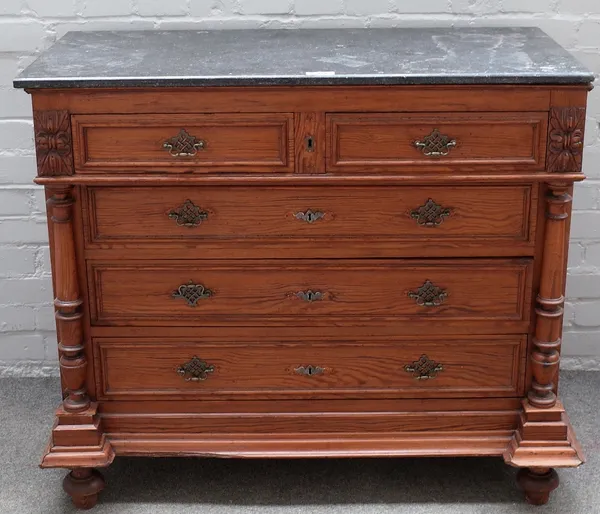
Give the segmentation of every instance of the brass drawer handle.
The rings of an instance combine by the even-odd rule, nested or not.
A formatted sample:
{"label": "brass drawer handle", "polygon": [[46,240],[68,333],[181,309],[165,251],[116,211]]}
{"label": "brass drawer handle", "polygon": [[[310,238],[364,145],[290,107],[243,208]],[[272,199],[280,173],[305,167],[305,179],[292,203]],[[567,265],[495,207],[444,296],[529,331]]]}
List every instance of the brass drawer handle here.
{"label": "brass drawer handle", "polygon": [[294,370],[297,374],[305,376],[312,376],[324,374],[325,370],[326,369],[318,366],[307,365],[309,366],[299,366]]}
{"label": "brass drawer handle", "polygon": [[429,198],[424,204],[413,210],[410,213],[411,218],[416,220],[417,224],[421,226],[432,227],[440,226],[444,219],[444,218],[449,217],[451,213],[451,209],[443,207],[435,202],[433,199]]}
{"label": "brass drawer handle", "polygon": [[424,284],[416,291],[408,291],[408,297],[414,299],[417,305],[421,306],[432,307],[441,305],[448,296],[447,291],[433,284],[430,280],[426,280]]}
{"label": "brass drawer handle", "polygon": [[457,141],[445,135],[440,133],[436,127],[429,135],[424,137],[422,141],[417,140],[413,142],[414,146],[422,152],[425,156],[432,157],[437,157],[449,155],[450,149],[457,146]]}
{"label": "brass drawer handle", "polygon": [[406,372],[413,374],[413,378],[417,380],[423,380],[435,378],[439,372],[443,371],[443,365],[431,360],[427,355],[423,354],[418,360],[406,365],[404,368]]}
{"label": "brass drawer handle", "polygon": [[295,294],[298,298],[306,302],[320,301],[324,299],[324,293],[318,291],[314,291],[310,290],[304,291],[300,291]]}
{"label": "brass drawer handle", "polygon": [[181,128],[179,134],[167,140],[163,143],[163,148],[167,150],[172,157],[191,157],[196,155],[198,151],[206,148],[206,142],[190,134],[185,129]]}
{"label": "brass drawer handle", "polygon": [[213,373],[215,371],[215,367],[203,361],[196,356],[194,356],[191,360],[183,364],[177,369],[177,373],[184,377],[186,381],[191,381],[195,382],[199,381],[203,381],[207,379],[209,373]]}
{"label": "brass drawer handle", "polygon": [[181,284],[172,294],[172,298],[181,298],[185,300],[189,306],[196,307],[198,301],[209,298],[213,295],[212,291],[201,284],[194,284],[191,279],[188,284]]}
{"label": "brass drawer handle", "polygon": [[172,210],[168,213],[168,217],[175,220],[177,226],[194,227],[200,225],[204,221],[208,219],[208,212],[203,210],[188,199],[180,206]]}
{"label": "brass drawer handle", "polygon": [[308,210],[304,212],[298,212],[294,215],[296,219],[306,222],[311,224],[324,218],[325,212]]}

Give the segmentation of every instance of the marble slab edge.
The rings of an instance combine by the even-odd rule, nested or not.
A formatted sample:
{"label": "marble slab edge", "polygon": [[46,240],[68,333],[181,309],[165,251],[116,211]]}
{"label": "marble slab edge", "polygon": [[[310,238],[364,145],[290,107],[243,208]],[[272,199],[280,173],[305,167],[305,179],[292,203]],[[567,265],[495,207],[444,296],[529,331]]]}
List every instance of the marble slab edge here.
{"label": "marble slab edge", "polygon": [[271,86],[329,86],[352,85],[374,86],[413,85],[576,85],[591,84],[595,77],[591,74],[571,76],[560,75],[554,76],[508,76],[504,77],[494,76],[487,77],[483,76],[386,76],[376,77],[368,76],[304,77],[300,76],[254,77],[211,77],[139,78],[116,77],[112,78],[54,78],[50,79],[24,78],[15,79],[13,83],[15,88],[34,89],[118,88],[201,87],[232,87],[241,86],[248,87]]}

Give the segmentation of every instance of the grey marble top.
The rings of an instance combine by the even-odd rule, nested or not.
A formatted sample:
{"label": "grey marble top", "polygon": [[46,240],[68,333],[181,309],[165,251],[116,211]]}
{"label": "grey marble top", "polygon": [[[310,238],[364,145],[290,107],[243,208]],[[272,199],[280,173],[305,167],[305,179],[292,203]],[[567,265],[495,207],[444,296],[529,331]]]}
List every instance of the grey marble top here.
{"label": "grey marble top", "polygon": [[315,85],[364,84],[568,84],[587,83],[594,80],[593,74],[538,28],[399,28],[392,29],[243,30],[213,31],[187,31],[70,32],[29,66],[14,82],[15,87],[31,88],[203,86]]}

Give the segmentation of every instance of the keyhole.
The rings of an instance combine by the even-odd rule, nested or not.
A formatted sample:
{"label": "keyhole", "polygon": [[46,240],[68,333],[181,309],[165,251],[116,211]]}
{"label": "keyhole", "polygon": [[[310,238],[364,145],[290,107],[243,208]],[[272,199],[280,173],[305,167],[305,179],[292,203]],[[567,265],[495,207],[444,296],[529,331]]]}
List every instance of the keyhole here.
{"label": "keyhole", "polygon": [[306,151],[309,152],[314,152],[314,140],[312,136],[307,136],[305,140],[306,146]]}

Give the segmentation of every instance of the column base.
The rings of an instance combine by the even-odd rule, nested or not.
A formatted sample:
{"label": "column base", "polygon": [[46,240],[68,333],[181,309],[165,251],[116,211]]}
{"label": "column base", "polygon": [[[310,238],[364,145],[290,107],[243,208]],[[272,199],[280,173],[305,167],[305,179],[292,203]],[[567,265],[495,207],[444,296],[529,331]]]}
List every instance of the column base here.
{"label": "column base", "polygon": [[115,452],[102,430],[96,403],[92,403],[89,408],[84,411],[76,413],[66,412],[61,405],[56,412],[56,421],[52,431],[51,441],[45,451],[40,466],[44,468],[83,468],[106,467],[114,460]]}
{"label": "column base", "polygon": [[554,407],[546,409],[537,408],[530,405],[528,401],[524,399],[520,422],[510,443],[503,455],[505,462],[513,467],[531,468],[577,467],[585,462],[585,458],[575,436],[567,415],[561,402],[557,402]]}

